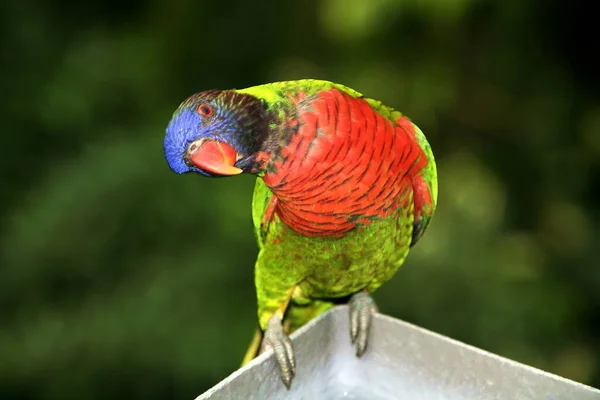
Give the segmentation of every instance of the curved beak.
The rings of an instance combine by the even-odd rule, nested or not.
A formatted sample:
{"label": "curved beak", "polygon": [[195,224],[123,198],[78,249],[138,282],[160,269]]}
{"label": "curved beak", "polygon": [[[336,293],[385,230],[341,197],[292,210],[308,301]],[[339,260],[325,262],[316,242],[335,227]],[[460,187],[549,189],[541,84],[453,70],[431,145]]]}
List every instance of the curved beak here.
{"label": "curved beak", "polygon": [[224,142],[204,139],[200,139],[191,143],[186,150],[184,157],[186,162],[198,168],[210,173],[221,175],[236,175],[242,173],[243,170],[234,166],[237,160],[237,151],[230,145]]}

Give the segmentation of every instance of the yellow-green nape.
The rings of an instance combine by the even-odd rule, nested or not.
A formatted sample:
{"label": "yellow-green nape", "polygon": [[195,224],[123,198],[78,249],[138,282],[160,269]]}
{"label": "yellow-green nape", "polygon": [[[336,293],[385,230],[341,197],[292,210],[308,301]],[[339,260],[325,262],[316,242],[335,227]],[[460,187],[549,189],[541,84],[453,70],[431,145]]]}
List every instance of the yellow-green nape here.
{"label": "yellow-green nape", "polygon": [[256,86],[238,90],[235,91],[242,94],[247,94],[255,96],[264,100],[269,103],[273,103],[278,101],[280,97],[270,86],[269,84],[264,85]]}
{"label": "yellow-green nape", "polygon": [[274,104],[282,101],[286,101],[288,93],[301,92],[307,96],[311,96],[323,90],[328,90],[334,88],[344,91],[354,97],[362,97],[361,93],[344,85],[324,80],[310,79],[302,79],[298,80],[274,82],[236,90],[236,92],[255,96],[265,101],[270,104]]}

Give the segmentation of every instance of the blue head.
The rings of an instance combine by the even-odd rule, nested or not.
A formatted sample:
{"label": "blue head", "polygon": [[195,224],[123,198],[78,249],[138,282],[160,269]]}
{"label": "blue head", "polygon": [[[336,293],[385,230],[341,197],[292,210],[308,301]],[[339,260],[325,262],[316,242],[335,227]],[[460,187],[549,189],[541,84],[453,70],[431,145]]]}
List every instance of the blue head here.
{"label": "blue head", "polygon": [[265,139],[268,131],[268,121],[265,104],[256,97],[231,91],[219,91],[213,90],[194,94],[182,103],[174,114],[166,130],[164,141],[165,157],[171,169],[177,173],[196,172],[206,176],[223,176],[232,175],[251,170],[254,157]]}

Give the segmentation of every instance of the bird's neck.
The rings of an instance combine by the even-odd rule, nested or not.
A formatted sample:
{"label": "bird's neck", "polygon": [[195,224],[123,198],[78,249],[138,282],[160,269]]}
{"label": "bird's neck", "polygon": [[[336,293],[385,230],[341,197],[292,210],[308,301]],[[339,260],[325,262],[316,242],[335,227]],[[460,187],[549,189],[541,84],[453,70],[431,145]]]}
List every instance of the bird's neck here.
{"label": "bird's neck", "polygon": [[281,221],[296,232],[306,236],[340,237],[355,227],[355,223],[350,223],[345,219],[334,216],[333,212],[339,207],[338,201],[342,191],[331,191],[326,182],[332,183],[336,179],[335,172],[324,164],[319,168],[319,161],[310,156],[308,148],[318,145],[313,133],[312,138],[308,126],[298,116],[297,109],[287,109],[284,116],[277,125],[271,125],[269,134],[261,149],[255,156],[253,172],[263,179],[274,195],[274,211]]}

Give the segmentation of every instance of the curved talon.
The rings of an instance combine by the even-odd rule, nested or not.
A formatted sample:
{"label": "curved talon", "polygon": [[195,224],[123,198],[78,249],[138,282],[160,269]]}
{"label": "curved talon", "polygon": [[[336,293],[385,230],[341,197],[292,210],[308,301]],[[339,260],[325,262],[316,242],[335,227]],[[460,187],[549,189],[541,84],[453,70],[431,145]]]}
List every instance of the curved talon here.
{"label": "curved talon", "polygon": [[265,331],[263,340],[259,354],[260,354],[269,349],[273,349],[279,368],[281,380],[289,390],[292,380],[295,375],[296,369],[295,357],[292,342],[283,329],[282,323],[277,314],[276,314],[271,317],[267,323],[267,327]]}
{"label": "curved talon", "polygon": [[356,345],[356,353],[357,357],[361,357],[366,350],[368,342],[368,338],[371,326],[372,317],[378,310],[374,301],[367,291],[362,291],[352,296],[349,302],[350,324],[350,332],[351,342]]}

